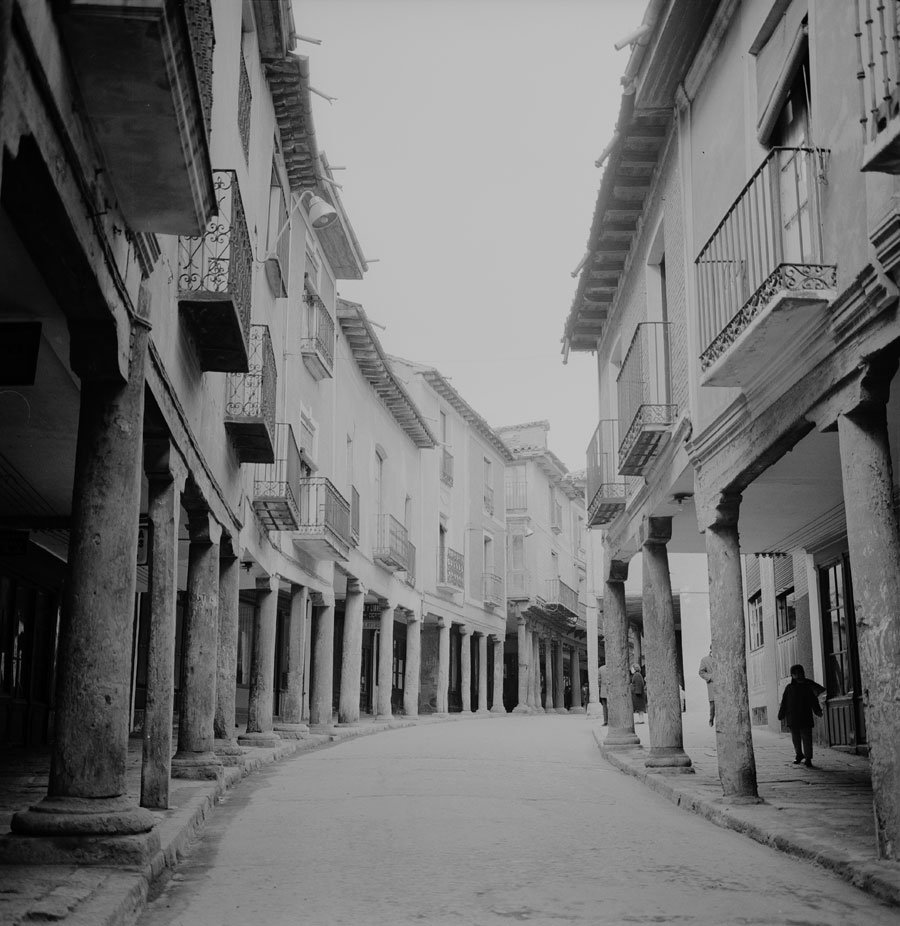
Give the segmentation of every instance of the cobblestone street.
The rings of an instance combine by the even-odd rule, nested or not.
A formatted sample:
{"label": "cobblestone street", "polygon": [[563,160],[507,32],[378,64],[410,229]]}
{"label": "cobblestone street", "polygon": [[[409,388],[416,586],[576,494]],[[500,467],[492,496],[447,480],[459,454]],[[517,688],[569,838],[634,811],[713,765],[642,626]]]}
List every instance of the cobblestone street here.
{"label": "cobblestone street", "polygon": [[147,909],[140,926],[186,926],[259,922],[291,924],[501,923],[509,921],[591,923],[653,922],[838,924],[896,922],[896,913],[817,867],[790,858],[676,808],[602,760],[583,715],[482,719],[422,726],[354,740],[282,763],[235,788],[216,812],[202,838]]}

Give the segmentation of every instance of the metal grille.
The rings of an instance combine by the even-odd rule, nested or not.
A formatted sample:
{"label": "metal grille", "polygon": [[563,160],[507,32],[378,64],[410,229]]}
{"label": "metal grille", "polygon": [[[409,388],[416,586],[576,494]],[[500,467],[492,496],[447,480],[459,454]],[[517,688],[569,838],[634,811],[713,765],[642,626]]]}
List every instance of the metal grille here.
{"label": "metal grille", "polygon": [[557,577],[548,579],[546,583],[546,591],[545,604],[548,609],[560,607],[566,610],[573,618],[579,615],[579,605],[577,592]]}
{"label": "metal grille", "polygon": [[178,287],[180,293],[226,293],[231,294],[245,338],[250,326],[251,308],[250,304],[252,261],[252,250],[236,173],[231,170],[215,170],[213,174],[218,213],[209,221],[204,235],[196,237],[178,237]]}
{"label": "metal grille", "polygon": [[227,390],[226,413],[229,418],[259,418],[269,422],[271,432],[275,431],[276,386],[276,365],[268,325],[252,325],[250,329],[247,373],[227,373]]}
{"label": "metal grille", "polygon": [[249,159],[252,99],[249,77],[243,53],[241,52],[240,59],[238,98],[238,127],[245,160]]}
{"label": "metal grille", "polygon": [[416,547],[412,542],[408,542],[407,547],[406,583],[410,586],[414,588],[416,579]]}
{"label": "metal grille", "polygon": [[322,357],[329,369],[333,369],[333,363],[335,328],[334,322],[321,298],[311,293],[305,293],[303,298],[310,310],[309,322],[308,326],[309,336],[301,340],[301,350],[314,350]]}
{"label": "metal grille", "polygon": [[299,522],[298,495],[301,466],[300,456],[292,427],[285,423],[276,424],[275,461],[268,464],[254,464],[254,490],[253,507],[261,523],[269,530],[295,530]]}
{"label": "metal grille", "polygon": [[822,290],[836,287],[836,267],[823,263],[820,188],[825,182],[828,151],[821,148],[774,148],[756,170],[696,259],[700,313],[701,366],[704,371],[732,344],[775,293],[781,290]]}
{"label": "metal grille", "polygon": [[507,511],[518,510],[523,510],[527,508],[527,484],[524,480],[505,483],[505,501]]}
{"label": "metal grille", "polygon": [[860,121],[863,143],[874,141],[890,120],[900,113],[898,90],[900,83],[900,18],[897,0],[857,0],[857,28],[855,34],[857,41]]}
{"label": "metal grille", "polygon": [[441,459],[441,481],[448,486],[452,487],[454,483],[454,459],[452,454],[445,448],[443,448]]}
{"label": "metal grille", "polygon": [[309,477],[300,479],[299,491],[300,522],[297,529],[300,534],[315,535],[327,534],[330,540],[340,547],[348,548],[350,544],[350,504],[326,477]]}
{"label": "metal grille", "polygon": [[408,542],[408,533],[404,525],[391,515],[386,514],[376,516],[376,541],[373,553],[376,558],[395,563],[400,568],[405,568]]}
{"label": "metal grille", "polygon": [[439,560],[438,566],[439,584],[449,586],[460,590],[464,590],[464,555],[452,549],[447,548],[443,561]]}
{"label": "metal grille", "polygon": [[489,573],[483,573],[483,599],[485,604],[494,607],[503,605],[503,582],[501,577],[495,574]]}
{"label": "metal grille", "polygon": [[215,43],[211,0],[184,0],[184,11],[187,22],[193,61],[196,74],[207,137],[211,130],[213,54]]}
{"label": "metal grille", "polygon": [[[587,456],[586,483],[589,526],[608,524],[624,509],[627,498],[627,483],[618,476],[618,421],[614,419],[606,419],[600,421],[588,447]],[[579,543],[583,543],[583,539],[579,531]]]}

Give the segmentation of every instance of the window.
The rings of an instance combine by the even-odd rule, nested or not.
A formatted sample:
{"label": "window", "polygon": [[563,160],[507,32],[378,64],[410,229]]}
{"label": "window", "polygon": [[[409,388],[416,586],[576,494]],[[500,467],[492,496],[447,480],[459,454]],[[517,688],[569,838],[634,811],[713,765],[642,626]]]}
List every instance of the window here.
{"label": "window", "polygon": [[485,535],[483,542],[483,570],[485,574],[493,574],[494,570],[494,565],[493,542],[491,537]]}
{"label": "window", "polygon": [[289,219],[282,187],[280,182],[276,165],[273,162],[270,186],[269,206],[266,245],[266,275],[273,293],[277,297],[287,296],[290,236]]}
{"label": "window", "polygon": [[449,422],[446,413],[442,410],[439,411],[440,437],[443,444],[449,444]]}
{"label": "window", "polygon": [[761,593],[757,593],[748,601],[749,618],[750,649],[754,650],[764,646],[763,611]]}
{"label": "window", "polygon": [[787,634],[795,630],[796,626],[795,598],[793,589],[789,589],[776,596],[776,624],[777,634],[779,637]]}
{"label": "window", "polygon": [[484,511],[492,515],[494,512],[494,491],[492,481],[492,465],[490,460],[483,458],[483,503]]}
{"label": "window", "polygon": [[520,571],[524,569],[524,534],[514,534],[510,536],[510,557],[509,568],[514,571]]}
{"label": "window", "polygon": [[348,486],[352,486],[354,482],[353,449],[353,440],[351,436],[347,434],[346,441],[346,462],[347,482]]}
{"label": "window", "polygon": [[444,582],[447,577],[447,565],[446,561],[447,539],[447,532],[444,523],[439,523],[439,550],[438,577],[440,582]]}
{"label": "window", "polygon": [[374,486],[374,499],[376,507],[376,512],[379,516],[383,514],[384,510],[383,497],[383,487],[384,457],[376,450],[375,459]]}
{"label": "window", "polygon": [[405,496],[404,511],[404,526],[409,534],[412,530],[413,508],[413,501],[410,495]]}

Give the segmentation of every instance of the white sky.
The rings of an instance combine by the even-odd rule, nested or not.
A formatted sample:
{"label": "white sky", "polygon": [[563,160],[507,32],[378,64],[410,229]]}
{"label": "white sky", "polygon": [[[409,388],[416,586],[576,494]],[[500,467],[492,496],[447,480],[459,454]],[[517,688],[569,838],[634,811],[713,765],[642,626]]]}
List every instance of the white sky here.
{"label": "white sky", "polygon": [[595,357],[577,353],[563,366],[560,340],[577,284],[570,275],[584,253],[601,172],[593,163],[612,136],[621,96],[620,77],[627,63],[628,49],[616,53],[612,44],[641,24],[644,0],[303,0],[294,4],[297,31],[324,40],[322,46],[300,43],[310,58],[311,85],[339,100],[332,105],[313,96],[316,138],[332,164],[348,166],[334,176],[343,185],[342,198],[366,257],[377,258],[362,282],[341,282],[340,293],[363,304],[370,319],[387,327],[379,336],[387,352],[436,366],[493,426],[547,418],[551,423],[550,446],[572,471],[585,467],[585,449],[598,422]]}

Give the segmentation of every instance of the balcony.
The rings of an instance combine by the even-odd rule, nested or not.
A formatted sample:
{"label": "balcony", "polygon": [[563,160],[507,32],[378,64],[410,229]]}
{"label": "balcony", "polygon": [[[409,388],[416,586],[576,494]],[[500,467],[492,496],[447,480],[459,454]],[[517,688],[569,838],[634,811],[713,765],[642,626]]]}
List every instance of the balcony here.
{"label": "balcony", "polygon": [[121,209],[132,229],[141,232],[177,235],[198,235],[216,206],[208,147],[214,33],[210,0],[187,0],[183,4],[162,0],[141,0],[140,4],[69,0],[60,19],[82,98]]}
{"label": "balcony", "polygon": [[507,598],[510,600],[529,600],[532,596],[532,581],[530,573],[526,570],[522,569],[511,569],[507,571]]}
{"label": "balcony", "polygon": [[358,546],[360,538],[360,496],[355,486],[351,486],[351,492],[350,509],[351,513],[350,526],[350,544],[355,547]]}
{"label": "balcony", "polygon": [[624,510],[627,499],[627,483],[618,476],[618,421],[614,419],[606,419],[600,421],[587,450],[586,486],[587,490],[586,495],[589,527],[603,526],[610,523]]}
{"label": "balcony", "polygon": [[527,511],[527,483],[523,481],[505,483],[505,501],[507,513],[519,513]]}
{"label": "balcony", "polygon": [[579,616],[579,604],[577,592],[557,577],[546,580],[545,593],[541,600],[542,607],[546,610],[552,612],[560,612],[562,616],[571,621],[577,620]]}
{"label": "balcony", "polygon": [[856,40],[858,64],[859,94],[859,116],[862,132],[862,171],[875,171],[893,174],[900,174],[900,47],[895,39],[897,28],[894,24],[897,13],[895,1],[887,4],[889,15],[885,17],[885,2],[873,4],[871,0],[856,0],[857,16]]}
{"label": "balcony", "polygon": [[490,573],[483,573],[483,602],[485,607],[492,609],[503,607],[505,603],[503,585],[503,581],[500,576]]}
{"label": "balcony", "polygon": [[448,487],[452,487],[454,483],[454,459],[452,454],[445,448],[443,448],[441,458],[441,482]]}
{"label": "balcony", "polygon": [[376,523],[375,542],[373,550],[373,558],[377,564],[392,572],[403,570],[407,569],[408,546],[409,542],[407,529],[395,518],[388,514],[376,515]]}
{"label": "balcony", "polygon": [[299,522],[292,539],[295,546],[319,560],[344,560],[348,559],[351,540],[351,516],[350,505],[326,477],[304,477],[299,480]]}
{"label": "balcony", "polygon": [[701,381],[704,386],[737,386],[747,391],[778,378],[782,388],[791,385],[784,377],[800,377],[804,360],[810,361],[810,343],[823,326],[827,307],[836,295],[836,268],[832,254],[828,263],[823,252],[821,188],[825,182],[828,151],[809,148],[774,148],[755,172],[696,259],[700,311]]}
{"label": "balcony", "polygon": [[410,541],[407,545],[407,566],[405,572],[405,581],[408,586],[415,587],[416,577],[416,547]]}
{"label": "balcony", "polygon": [[308,370],[316,381],[333,377],[335,330],[334,322],[321,298],[313,293],[305,293],[303,297],[307,309],[306,328],[308,336],[301,339],[300,348],[303,361]]}
{"label": "balcony", "polygon": [[205,233],[198,237],[180,237],[178,241],[178,299],[181,318],[191,334],[202,371],[246,372],[248,368],[248,332],[250,328],[252,257],[249,235],[236,176],[233,171],[225,170],[214,173],[217,213],[208,223]]}
{"label": "balcony", "polygon": [[449,548],[444,553],[443,561],[438,553],[437,581],[436,588],[439,593],[446,594],[454,594],[464,591],[464,555]]}
{"label": "balcony", "polygon": [[264,325],[254,325],[250,328],[248,373],[228,373],[225,416],[225,426],[240,463],[273,463],[275,455],[276,364],[268,327]]}
{"label": "balcony", "polygon": [[296,531],[300,523],[298,491],[301,469],[300,455],[292,428],[289,424],[279,422],[276,426],[275,460],[267,464],[260,463],[255,465],[252,505],[258,520],[267,531]]}
{"label": "balcony", "polygon": [[638,476],[643,474],[663,444],[675,417],[675,408],[670,399],[668,336],[669,323],[639,323],[626,354],[617,380],[618,390],[619,433],[625,435],[619,447],[618,470],[620,475]]}
{"label": "balcony", "polygon": [[483,509],[485,513],[493,516],[494,512],[494,490],[492,486],[484,485],[483,490]]}

